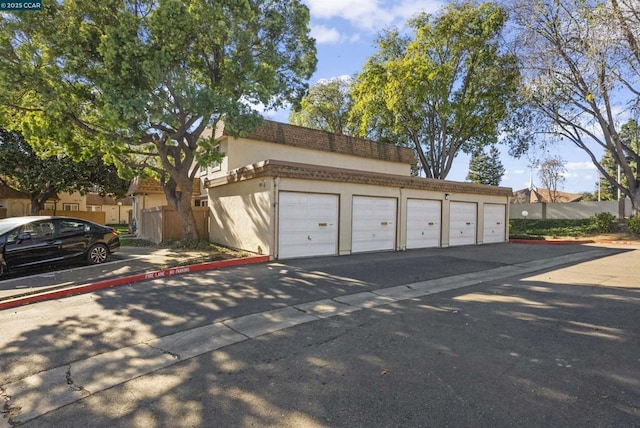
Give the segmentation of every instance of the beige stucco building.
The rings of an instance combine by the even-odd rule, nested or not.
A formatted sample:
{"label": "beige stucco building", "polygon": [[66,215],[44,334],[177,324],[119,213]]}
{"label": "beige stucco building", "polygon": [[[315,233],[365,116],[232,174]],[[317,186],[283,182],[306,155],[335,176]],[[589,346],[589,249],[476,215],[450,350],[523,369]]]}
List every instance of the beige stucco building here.
{"label": "beige stucco building", "polygon": [[[131,198],[115,199],[111,196],[92,193],[82,194],[78,192],[62,192],[55,197],[45,202],[43,209],[39,212],[44,215],[77,216],[85,212],[102,212],[104,215],[89,219],[105,224],[128,223],[129,213],[131,209]],[[0,185],[0,209],[2,209],[2,215],[8,217],[27,216],[31,214],[31,201],[26,195],[5,186]]]}
{"label": "beige stucco building", "polygon": [[508,203],[512,192],[510,188],[411,177],[411,167],[415,160],[412,150],[394,146],[266,120],[263,125],[247,137],[237,138],[227,134],[222,125],[215,131],[220,151],[226,154],[222,162],[211,166],[201,173],[210,209],[209,239],[213,242],[278,258],[350,254],[360,252],[482,244],[508,241]]}

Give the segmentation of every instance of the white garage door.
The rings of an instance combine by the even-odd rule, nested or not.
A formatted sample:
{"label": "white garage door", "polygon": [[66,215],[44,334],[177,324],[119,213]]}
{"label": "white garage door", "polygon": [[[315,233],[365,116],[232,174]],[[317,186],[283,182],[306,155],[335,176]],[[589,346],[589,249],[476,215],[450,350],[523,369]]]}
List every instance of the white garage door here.
{"label": "white garage door", "polygon": [[391,250],[395,250],[396,222],[396,215],[397,203],[395,198],[369,197],[353,196],[352,225],[352,252],[363,252],[370,251]]}
{"label": "white garage door", "polygon": [[441,213],[441,201],[431,200],[407,199],[407,239],[406,246],[408,249],[415,248],[440,247]]}
{"label": "white garage door", "polygon": [[476,232],[477,206],[475,203],[461,202],[450,202],[450,219],[449,242],[450,246],[465,245],[476,245]]}
{"label": "white garage door", "polygon": [[505,224],[506,212],[506,207],[502,204],[485,204],[484,207],[484,228],[483,226],[484,236],[483,243],[488,243],[505,242],[506,230]]}
{"label": "white garage door", "polygon": [[338,196],[327,194],[315,194],[288,192],[280,192],[279,199],[278,248],[278,258],[304,257],[322,255],[337,255],[338,241]]}

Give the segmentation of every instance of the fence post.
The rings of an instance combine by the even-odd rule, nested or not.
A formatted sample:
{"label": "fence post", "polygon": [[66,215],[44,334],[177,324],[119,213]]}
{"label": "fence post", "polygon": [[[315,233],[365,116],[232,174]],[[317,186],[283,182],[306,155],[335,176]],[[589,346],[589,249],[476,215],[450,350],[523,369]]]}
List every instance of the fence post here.
{"label": "fence post", "polygon": [[618,201],[618,218],[619,220],[623,220],[625,217],[625,198],[619,198]]}

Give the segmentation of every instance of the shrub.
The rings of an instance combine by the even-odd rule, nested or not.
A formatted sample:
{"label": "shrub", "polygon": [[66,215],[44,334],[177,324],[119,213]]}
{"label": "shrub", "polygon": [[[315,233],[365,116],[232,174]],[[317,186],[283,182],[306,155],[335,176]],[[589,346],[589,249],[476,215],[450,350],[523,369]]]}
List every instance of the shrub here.
{"label": "shrub", "polygon": [[631,217],[626,220],[627,226],[630,232],[631,233],[636,236],[640,236],[640,216],[634,216],[632,217]]}
{"label": "shrub", "polygon": [[613,214],[606,212],[602,212],[595,215],[592,219],[594,225],[597,231],[601,233],[607,233],[615,231],[616,227],[616,218]]}
{"label": "shrub", "polygon": [[577,237],[586,236],[595,233],[595,227],[590,219],[548,219],[544,220],[538,219],[510,219],[510,237],[516,239],[515,236],[522,237],[526,236],[530,239],[535,236],[566,236]]}

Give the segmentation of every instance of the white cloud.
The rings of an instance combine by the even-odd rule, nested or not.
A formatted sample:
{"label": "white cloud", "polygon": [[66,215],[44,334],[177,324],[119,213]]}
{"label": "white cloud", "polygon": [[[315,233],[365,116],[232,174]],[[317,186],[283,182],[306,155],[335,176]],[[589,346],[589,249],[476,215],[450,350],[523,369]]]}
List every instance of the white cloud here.
{"label": "white cloud", "polygon": [[341,39],[341,34],[336,28],[332,27],[330,28],[323,25],[315,25],[311,26],[311,30],[310,35],[315,39],[318,44],[322,44],[326,43],[329,44],[334,43],[338,43]]}
{"label": "white cloud", "polygon": [[376,32],[385,27],[400,25],[408,18],[421,11],[432,13],[439,9],[444,2],[440,0],[405,0],[398,3],[391,0],[384,1],[374,0],[304,0],[310,10],[312,19],[325,20],[339,18],[347,21],[355,28]]}
{"label": "white cloud", "polygon": [[588,161],[583,161],[585,162],[568,162],[565,164],[565,168],[570,171],[577,170],[589,170],[596,169],[596,168],[593,163]]}
{"label": "white cloud", "polygon": [[319,79],[317,83],[323,84],[326,83],[336,80],[342,80],[348,83],[352,81],[353,77],[349,75],[341,75],[339,76],[334,77],[327,79]]}

